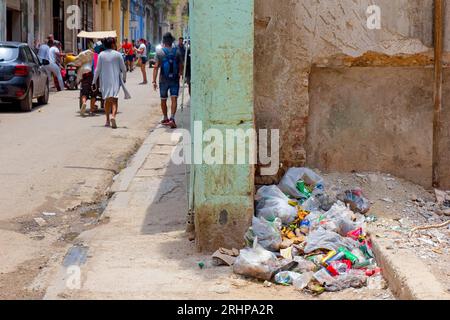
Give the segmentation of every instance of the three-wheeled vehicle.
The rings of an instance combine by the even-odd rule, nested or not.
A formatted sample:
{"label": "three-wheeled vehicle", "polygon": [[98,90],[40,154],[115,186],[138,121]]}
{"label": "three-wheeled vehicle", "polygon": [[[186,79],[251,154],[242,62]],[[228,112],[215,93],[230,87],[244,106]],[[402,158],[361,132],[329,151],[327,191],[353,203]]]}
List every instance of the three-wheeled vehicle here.
{"label": "three-wheeled vehicle", "polygon": [[[78,38],[82,38],[91,39],[94,41],[96,41],[111,37],[112,38],[116,38],[117,40],[117,32],[115,31],[109,31],[91,32],[81,31],[77,36]],[[98,92],[96,97],[93,97],[98,101],[100,101],[102,110],[104,107],[104,101],[101,95],[101,92],[97,91]],[[81,94],[81,93],[80,91],[79,106],[81,110],[82,103]]]}

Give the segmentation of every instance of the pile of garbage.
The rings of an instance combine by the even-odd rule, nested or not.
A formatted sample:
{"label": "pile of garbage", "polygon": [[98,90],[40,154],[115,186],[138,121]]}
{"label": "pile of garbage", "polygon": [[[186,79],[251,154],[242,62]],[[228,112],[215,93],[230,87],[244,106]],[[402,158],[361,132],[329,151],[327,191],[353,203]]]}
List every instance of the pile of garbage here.
{"label": "pile of garbage", "polygon": [[370,208],[369,202],[363,195],[361,190],[347,190],[333,198],[326,194],[323,178],[308,168],[290,168],[278,185],[263,186],[256,193],[256,215],[253,219],[252,224],[245,236],[247,247],[241,251],[234,263],[233,270],[238,274],[288,286],[293,285],[297,289],[319,294],[325,291],[335,292],[348,288],[361,288],[371,282],[382,283],[381,269],[377,267],[370,239],[365,232],[366,215]]}

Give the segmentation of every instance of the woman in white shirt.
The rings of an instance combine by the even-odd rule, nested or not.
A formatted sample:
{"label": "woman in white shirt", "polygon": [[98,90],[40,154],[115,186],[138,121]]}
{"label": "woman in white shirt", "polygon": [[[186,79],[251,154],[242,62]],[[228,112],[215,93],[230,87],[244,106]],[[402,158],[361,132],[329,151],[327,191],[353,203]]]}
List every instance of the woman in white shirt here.
{"label": "woman in white shirt", "polygon": [[144,39],[140,39],[140,45],[138,49],[137,50],[138,57],[140,60],[140,65],[143,78],[143,82],[140,84],[143,85],[147,84],[147,76],[145,67],[147,62],[147,51],[146,42]]}
{"label": "woman in white shirt", "polygon": [[[126,81],[126,76],[127,70],[121,54],[115,50],[115,38],[108,38],[103,41],[105,49],[98,57],[97,66],[95,70],[94,77],[92,84],[94,92],[97,88],[96,85],[98,78],[100,81],[100,91],[105,102],[106,127],[111,127],[116,130],[117,127],[116,117],[118,110],[118,104],[119,92],[121,87],[125,94],[125,99],[131,98],[124,85]],[[110,116],[111,110],[113,115]]]}

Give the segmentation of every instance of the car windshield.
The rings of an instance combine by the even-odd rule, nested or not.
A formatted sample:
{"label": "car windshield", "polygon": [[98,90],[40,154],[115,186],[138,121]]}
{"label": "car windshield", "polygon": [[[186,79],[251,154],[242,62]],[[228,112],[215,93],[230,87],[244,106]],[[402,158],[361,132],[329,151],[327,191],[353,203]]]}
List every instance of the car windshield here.
{"label": "car windshield", "polygon": [[17,47],[5,46],[0,46],[0,62],[6,62],[15,60],[18,56],[19,50]]}

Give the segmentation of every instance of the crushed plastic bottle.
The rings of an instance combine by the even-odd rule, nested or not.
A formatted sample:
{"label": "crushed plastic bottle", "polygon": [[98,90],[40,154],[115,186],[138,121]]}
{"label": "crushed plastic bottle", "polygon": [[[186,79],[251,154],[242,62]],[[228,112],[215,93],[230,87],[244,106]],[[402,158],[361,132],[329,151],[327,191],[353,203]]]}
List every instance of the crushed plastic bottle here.
{"label": "crushed plastic bottle", "polygon": [[308,272],[301,274],[298,278],[294,280],[293,284],[295,288],[295,289],[300,291],[306,288],[313,278],[314,273],[312,272]]}
{"label": "crushed plastic bottle", "polygon": [[325,268],[323,268],[321,269],[313,275],[314,279],[316,279],[319,283],[323,285],[327,283],[331,283],[335,280],[334,279],[328,272]]}
{"label": "crushed plastic bottle", "polygon": [[278,273],[277,273],[274,278],[275,282],[278,284],[284,285],[288,286],[293,284],[298,278],[302,276],[301,274],[295,272],[289,271],[283,271]]}

